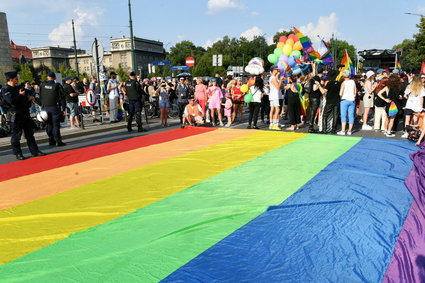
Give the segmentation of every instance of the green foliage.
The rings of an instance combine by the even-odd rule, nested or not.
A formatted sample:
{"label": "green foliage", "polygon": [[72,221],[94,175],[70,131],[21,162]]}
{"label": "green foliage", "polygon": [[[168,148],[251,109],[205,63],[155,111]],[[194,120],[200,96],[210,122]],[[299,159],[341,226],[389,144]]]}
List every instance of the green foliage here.
{"label": "green foliage", "polygon": [[63,79],[68,76],[75,77],[76,75],[76,71],[68,67],[67,66],[65,63],[61,63],[59,66],[59,73],[61,73]]}
{"label": "green foliage", "polygon": [[336,66],[340,64],[344,54],[344,53],[346,49],[354,65],[358,64],[357,63],[357,55],[355,47],[346,41],[335,39],[331,39],[329,43],[330,45],[330,49],[335,51],[333,55],[335,59],[334,65]]}
{"label": "green foliage", "polygon": [[408,69],[419,70],[422,64],[425,60],[425,17],[421,17],[420,23],[417,26],[419,30],[418,33],[413,36],[413,39],[406,39],[401,43],[393,47],[393,49],[397,49],[402,48],[403,52],[400,59],[401,63],[403,69]]}
{"label": "green foliage", "polygon": [[47,71],[44,69],[41,74],[41,81],[47,81]]}
{"label": "green foliage", "polygon": [[35,82],[35,80],[33,74],[33,73],[28,63],[21,65],[21,69],[19,73],[19,77],[22,82],[27,81],[28,81],[31,83]]}
{"label": "green foliage", "polygon": [[116,72],[121,82],[123,82],[127,80],[128,80],[129,77],[128,76],[127,72],[124,71],[121,64],[119,64],[117,69]]}
{"label": "green foliage", "polygon": [[287,31],[283,30],[285,31],[280,31],[276,33],[273,37],[273,43],[276,44],[278,43],[281,36],[286,36],[286,37],[292,33],[295,33],[291,31]]}

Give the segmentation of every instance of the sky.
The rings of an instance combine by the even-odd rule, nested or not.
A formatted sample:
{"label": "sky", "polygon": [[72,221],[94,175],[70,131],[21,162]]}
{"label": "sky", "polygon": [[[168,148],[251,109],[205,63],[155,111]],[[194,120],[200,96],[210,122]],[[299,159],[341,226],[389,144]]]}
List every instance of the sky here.
{"label": "sky", "polygon": [[[354,45],[358,51],[368,49],[389,49],[406,38],[410,38],[418,31],[416,24],[420,21],[420,16],[404,15],[405,12],[416,13],[425,15],[425,0],[383,1],[379,0],[335,1],[306,0],[302,1],[271,0],[267,1],[249,0],[159,0],[152,1],[140,0],[131,0],[132,8],[134,35],[143,38],[162,41],[166,49],[183,40],[191,40],[195,45],[207,47],[226,35],[230,37],[244,37],[251,39],[255,36],[264,35],[270,43],[273,35],[280,30],[288,30],[294,25],[313,40],[318,41],[319,37],[329,40],[333,33],[336,38],[345,40]],[[57,0],[53,1],[37,0],[0,0],[0,11],[7,14],[10,39],[19,45],[26,45],[31,48],[51,45],[67,47],[72,46],[72,37],[71,20],[74,19],[76,32],[77,46],[90,52],[91,45],[95,37],[102,42],[105,49],[110,50],[109,38],[129,36],[128,0]]]}

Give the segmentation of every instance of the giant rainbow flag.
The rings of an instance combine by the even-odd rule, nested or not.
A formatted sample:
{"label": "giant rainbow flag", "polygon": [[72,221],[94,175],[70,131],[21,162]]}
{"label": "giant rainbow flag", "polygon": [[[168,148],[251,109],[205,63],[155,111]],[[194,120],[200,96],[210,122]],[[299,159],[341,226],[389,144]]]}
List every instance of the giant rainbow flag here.
{"label": "giant rainbow flag", "polygon": [[[424,261],[423,236],[414,234],[420,224],[424,222],[418,187],[424,188],[417,180],[425,175],[421,166],[413,167],[409,155],[417,150],[411,142],[403,141],[263,131],[188,127],[126,140],[68,151],[0,166],[0,282],[314,282],[400,282],[408,276],[414,279],[420,278]],[[404,183],[410,172],[408,185],[409,191]]]}

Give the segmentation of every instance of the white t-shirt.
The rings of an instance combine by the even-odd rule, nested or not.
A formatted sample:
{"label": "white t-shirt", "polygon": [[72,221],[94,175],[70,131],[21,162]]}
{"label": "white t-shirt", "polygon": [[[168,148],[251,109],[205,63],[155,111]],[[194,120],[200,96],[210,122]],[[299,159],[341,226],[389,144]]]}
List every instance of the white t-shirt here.
{"label": "white t-shirt", "polygon": [[414,96],[411,92],[409,88],[407,88],[405,92],[405,94],[408,94],[408,100],[407,100],[405,108],[408,109],[410,109],[415,112],[421,112],[423,108],[423,107],[420,102],[420,99],[421,97],[425,97],[425,91],[423,88],[421,92],[418,96]]}
{"label": "white t-shirt", "polygon": [[[115,88],[109,91],[109,97],[112,99],[116,98],[114,97],[119,97],[119,89],[117,88]],[[114,86],[112,85],[118,85],[118,81],[114,80],[110,79],[112,80],[109,80],[108,85]]]}
{"label": "white t-shirt", "polygon": [[260,102],[261,104],[261,92],[262,94],[261,90],[254,86],[251,86],[250,89],[250,91],[252,94],[253,95],[252,102]]}
{"label": "white t-shirt", "polygon": [[[275,76],[271,76],[270,79],[270,87],[269,100],[276,100],[281,99],[282,95],[280,89],[276,88],[275,85],[273,85],[272,81],[276,78]],[[276,80],[277,82],[277,79]]]}
{"label": "white t-shirt", "polygon": [[344,100],[355,101],[355,94],[356,96],[355,90],[356,86],[354,80],[346,80],[342,83],[341,88],[344,87],[344,90],[341,100]]}

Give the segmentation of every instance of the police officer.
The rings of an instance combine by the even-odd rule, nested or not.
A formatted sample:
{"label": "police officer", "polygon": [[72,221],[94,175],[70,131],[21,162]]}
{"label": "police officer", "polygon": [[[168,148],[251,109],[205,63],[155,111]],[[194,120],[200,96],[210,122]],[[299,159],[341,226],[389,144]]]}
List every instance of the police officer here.
{"label": "police officer", "polygon": [[143,132],[147,131],[142,127],[141,111],[142,111],[144,97],[142,88],[140,84],[137,80],[137,76],[133,71],[129,75],[129,79],[125,83],[125,95],[129,101],[129,111],[127,129],[130,133],[132,131],[131,124],[132,126],[133,116],[135,116],[136,122],[138,128],[138,132]]}
{"label": "police officer", "polygon": [[12,137],[11,138],[11,144],[13,152],[18,160],[24,160],[25,158],[22,153],[20,145],[20,141],[23,131],[27,142],[28,146],[33,157],[44,156],[45,154],[39,150],[34,137],[34,133],[33,129],[34,125],[29,113],[29,109],[36,97],[28,95],[25,89],[20,89],[16,72],[7,72],[5,75],[8,84],[2,89],[1,94],[5,100],[10,106],[8,114],[11,124]]}
{"label": "police officer", "polygon": [[49,72],[47,75],[47,82],[43,82],[40,87],[40,98],[43,109],[48,113],[48,118],[46,130],[47,134],[49,137],[49,145],[65,146],[66,144],[62,140],[60,132],[60,123],[63,119],[66,114],[66,107],[65,94],[63,88],[60,84],[55,82],[56,77],[54,72]]}

